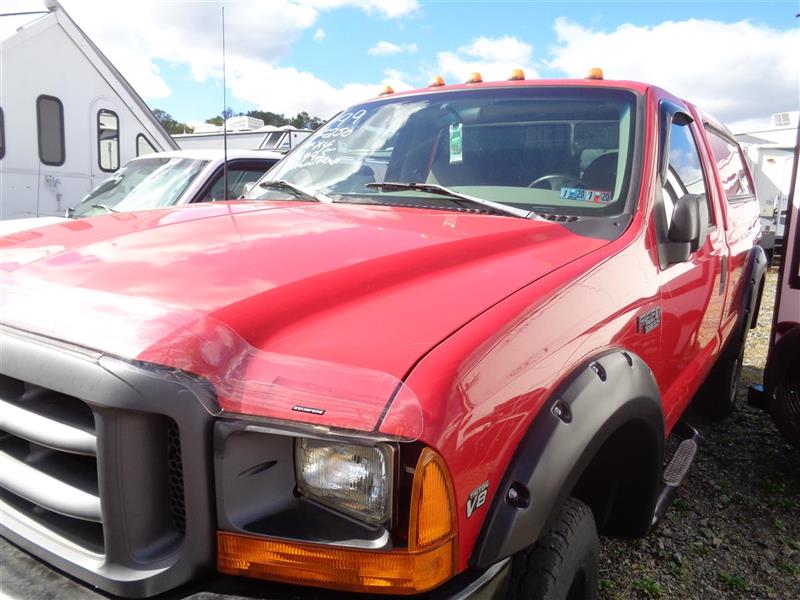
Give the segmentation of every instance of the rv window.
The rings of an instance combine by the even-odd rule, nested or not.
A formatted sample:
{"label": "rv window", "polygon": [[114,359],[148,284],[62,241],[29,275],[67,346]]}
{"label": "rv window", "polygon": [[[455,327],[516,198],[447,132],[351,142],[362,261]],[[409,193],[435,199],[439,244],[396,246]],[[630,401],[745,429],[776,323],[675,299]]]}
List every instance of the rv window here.
{"label": "rv window", "polygon": [[158,152],[157,150],[143,134],[138,134],[136,140],[136,157]]}
{"label": "rv window", "polygon": [[4,158],[5,152],[5,147],[4,126],[4,114],[2,108],[0,108],[0,159]]}
{"label": "rv window", "polygon": [[63,105],[58,98],[42,95],[37,98],[37,126],[39,157],[43,164],[53,166],[63,165],[65,160],[64,121]]}
{"label": "rv window", "polygon": [[98,158],[99,166],[102,171],[111,172],[118,170],[120,158],[119,135],[119,119],[116,113],[102,108],[97,114],[97,126]]}

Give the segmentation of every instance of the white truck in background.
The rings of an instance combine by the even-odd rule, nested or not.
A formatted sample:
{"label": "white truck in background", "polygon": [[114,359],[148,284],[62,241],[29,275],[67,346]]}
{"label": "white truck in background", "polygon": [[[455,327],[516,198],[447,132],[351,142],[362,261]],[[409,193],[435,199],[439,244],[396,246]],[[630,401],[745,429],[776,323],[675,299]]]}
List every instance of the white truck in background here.
{"label": "white truck in background", "polygon": [[5,220],[0,222],[0,235],[7,235],[70,220],[110,213],[120,213],[166,207],[189,203],[212,202],[238,198],[251,187],[275,164],[283,158],[283,154],[275,151],[231,150],[227,153],[228,186],[226,192],[224,180],[224,152],[220,150],[180,150],[147,155],[133,159],[89,193],[73,208],[66,211],[66,215]]}

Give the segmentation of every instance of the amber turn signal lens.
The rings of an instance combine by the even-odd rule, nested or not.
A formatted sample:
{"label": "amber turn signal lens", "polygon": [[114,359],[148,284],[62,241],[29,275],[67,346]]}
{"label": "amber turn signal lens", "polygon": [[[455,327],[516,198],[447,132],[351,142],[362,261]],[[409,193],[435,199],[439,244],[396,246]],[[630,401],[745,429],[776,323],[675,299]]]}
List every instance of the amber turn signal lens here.
{"label": "amber turn signal lens", "polygon": [[421,454],[417,466],[412,491],[410,518],[409,543],[411,547],[422,548],[449,538],[455,534],[456,529],[453,491],[443,459],[433,450],[426,447]]}
{"label": "amber turn signal lens", "polygon": [[399,550],[383,552],[284,541],[218,531],[218,551],[217,564],[219,572],[294,584],[348,591],[393,594],[416,594],[432,589],[454,575],[455,540],[418,552]]}

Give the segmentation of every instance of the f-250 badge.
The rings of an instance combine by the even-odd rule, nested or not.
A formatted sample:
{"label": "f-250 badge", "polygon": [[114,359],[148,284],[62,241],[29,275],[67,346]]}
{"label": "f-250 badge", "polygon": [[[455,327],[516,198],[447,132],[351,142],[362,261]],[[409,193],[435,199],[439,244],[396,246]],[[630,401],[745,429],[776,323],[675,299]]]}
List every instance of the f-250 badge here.
{"label": "f-250 badge", "polygon": [[638,318],[637,329],[639,333],[645,334],[649,333],[659,326],[661,321],[661,311],[660,307],[656,307],[642,314]]}
{"label": "f-250 badge", "polygon": [[488,480],[472,491],[467,499],[466,512],[467,518],[470,518],[475,510],[481,507],[485,502],[487,498],[489,484]]}

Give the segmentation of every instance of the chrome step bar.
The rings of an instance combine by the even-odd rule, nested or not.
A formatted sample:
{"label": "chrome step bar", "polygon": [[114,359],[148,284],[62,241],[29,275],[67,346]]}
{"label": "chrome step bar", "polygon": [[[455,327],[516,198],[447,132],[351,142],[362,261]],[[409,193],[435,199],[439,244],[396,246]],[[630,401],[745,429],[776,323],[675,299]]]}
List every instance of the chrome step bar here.
{"label": "chrome step bar", "polygon": [[13,403],[0,399],[0,429],[27,440],[52,449],[81,455],[96,456],[97,448],[96,436],[91,432],[23,408]]}
{"label": "chrome step bar", "polygon": [[54,512],[79,519],[102,523],[100,500],[98,496],[77,488],[38,470],[4,452],[0,452],[0,486],[20,497]]}

